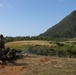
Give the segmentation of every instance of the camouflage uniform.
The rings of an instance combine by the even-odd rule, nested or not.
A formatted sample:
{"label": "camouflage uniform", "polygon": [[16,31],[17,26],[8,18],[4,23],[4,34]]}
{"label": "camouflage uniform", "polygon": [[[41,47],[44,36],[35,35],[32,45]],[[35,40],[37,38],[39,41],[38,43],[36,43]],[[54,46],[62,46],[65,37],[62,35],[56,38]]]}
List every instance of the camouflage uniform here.
{"label": "camouflage uniform", "polygon": [[5,44],[3,35],[1,33],[0,38],[0,50],[1,52],[4,48],[5,50]]}

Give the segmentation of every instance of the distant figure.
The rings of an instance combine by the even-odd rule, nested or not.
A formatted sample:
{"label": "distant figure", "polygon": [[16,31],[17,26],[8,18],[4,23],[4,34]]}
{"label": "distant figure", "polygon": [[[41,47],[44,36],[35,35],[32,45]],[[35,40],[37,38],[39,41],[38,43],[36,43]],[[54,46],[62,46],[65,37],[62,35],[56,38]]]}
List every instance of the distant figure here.
{"label": "distant figure", "polygon": [[0,50],[1,52],[4,48],[5,51],[5,44],[3,35],[1,33],[0,38]]}

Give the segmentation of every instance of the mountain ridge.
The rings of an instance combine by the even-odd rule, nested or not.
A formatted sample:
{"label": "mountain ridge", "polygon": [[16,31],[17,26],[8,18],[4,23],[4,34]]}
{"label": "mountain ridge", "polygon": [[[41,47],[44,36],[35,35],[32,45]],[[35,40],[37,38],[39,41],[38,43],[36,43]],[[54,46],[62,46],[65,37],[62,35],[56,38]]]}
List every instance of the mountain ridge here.
{"label": "mountain ridge", "polygon": [[72,12],[64,18],[58,23],[52,27],[50,28],[45,32],[39,35],[40,36],[45,36],[55,38],[72,38],[76,37],[76,10],[75,10]]}

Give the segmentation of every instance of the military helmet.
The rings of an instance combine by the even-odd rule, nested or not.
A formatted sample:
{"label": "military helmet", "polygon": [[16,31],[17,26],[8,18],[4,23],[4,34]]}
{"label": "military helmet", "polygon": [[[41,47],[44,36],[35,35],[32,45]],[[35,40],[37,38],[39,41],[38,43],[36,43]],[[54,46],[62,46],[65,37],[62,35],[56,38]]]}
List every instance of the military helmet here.
{"label": "military helmet", "polygon": [[0,34],[0,38],[3,38],[3,36],[4,35]]}

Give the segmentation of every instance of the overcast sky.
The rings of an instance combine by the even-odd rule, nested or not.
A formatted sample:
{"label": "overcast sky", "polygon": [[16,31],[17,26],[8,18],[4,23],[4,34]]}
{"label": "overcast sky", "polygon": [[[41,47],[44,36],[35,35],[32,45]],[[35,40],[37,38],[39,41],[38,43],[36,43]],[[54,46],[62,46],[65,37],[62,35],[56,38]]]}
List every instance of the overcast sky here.
{"label": "overcast sky", "polygon": [[73,11],[76,10],[76,0],[0,0],[0,34],[3,34],[5,36],[36,36],[44,32],[49,28],[61,21],[62,19]]}

